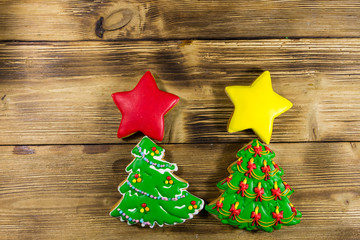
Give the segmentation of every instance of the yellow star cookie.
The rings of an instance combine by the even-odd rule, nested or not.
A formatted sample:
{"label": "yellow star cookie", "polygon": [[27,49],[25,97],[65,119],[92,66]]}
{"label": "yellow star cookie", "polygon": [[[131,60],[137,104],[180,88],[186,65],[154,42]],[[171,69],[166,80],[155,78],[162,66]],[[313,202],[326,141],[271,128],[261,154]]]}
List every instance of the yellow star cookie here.
{"label": "yellow star cookie", "polygon": [[273,120],[278,116],[292,107],[292,103],[283,97],[274,92],[272,88],[270,73],[269,71],[265,71],[255,80],[251,86],[229,86],[224,89],[235,106],[234,112],[228,124],[228,131],[230,133],[247,129],[252,129],[257,134],[259,138],[267,144],[269,144],[271,138],[273,125]]}

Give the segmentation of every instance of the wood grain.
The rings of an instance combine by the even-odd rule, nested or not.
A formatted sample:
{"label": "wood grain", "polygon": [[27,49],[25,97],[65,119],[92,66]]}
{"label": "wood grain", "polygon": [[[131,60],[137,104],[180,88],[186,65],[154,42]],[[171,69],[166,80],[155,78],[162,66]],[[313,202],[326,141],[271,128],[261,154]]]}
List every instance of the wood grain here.
{"label": "wood grain", "polygon": [[[248,239],[360,239],[360,191],[358,185],[360,178],[360,13],[359,1],[293,0],[250,1],[242,0],[93,0],[24,0],[20,1],[0,0],[0,239]],[[283,178],[296,190],[290,199],[304,215],[301,224],[270,233],[248,232],[223,225],[205,211],[184,224],[152,229],[128,226],[108,216],[109,210],[120,197],[117,186],[127,175],[124,169],[132,159],[130,151],[143,135],[139,133],[121,141],[115,137],[121,117],[110,96],[114,92],[132,89],[146,70],[152,71],[160,88],[180,96],[180,103],[167,114],[165,121],[165,138],[162,145],[166,150],[165,160],[179,164],[176,174],[190,182],[189,191],[209,202],[220,195],[215,183],[228,176],[226,169],[235,159],[236,151],[255,136],[250,130],[231,134],[226,133],[226,124],[234,108],[223,90],[227,85],[249,85],[264,70],[271,71],[274,90],[294,103],[294,107],[275,120],[271,147],[277,154],[276,161],[285,171]]]}
{"label": "wood grain", "polygon": [[[35,239],[111,239],[118,238],[165,239],[169,237],[176,239],[262,239],[266,238],[275,239],[358,239],[360,235],[360,191],[358,185],[360,178],[359,169],[360,143],[279,143],[269,145],[277,154],[275,160],[284,170],[283,178],[296,190],[290,200],[303,214],[302,222],[298,225],[284,228],[271,234],[260,232],[253,233],[223,225],[216,219],[205,212],[201,213],[193,219],[177,226],[151,229],[130,226],[108,216],[109,209],[121,197],[116,186],[128,176],[124,170],[132,158],[130,152],[134,144],[118,145],[14,146],[0,146],[0,235],[2,239],[27,239],[28,235]],[[243,142],[235,144],[168,144],[162,145],[166,150],[165,159],[178,165],[179,170],[175,174],[190,182],[189,191],[210,202],[220,194],[216,186],[217,182],[229,175],[225,168],[234,161],[237,150],[244,146]]]}
{"label": "wood grain", "polygon": [[[124,26],[118,30],[105,32],[104,39],[114,40],[127,39],[209,39],[240,38],[274,38],[297,37],[360,37],[360,2],[349,0],[334,1],[318,0],[283,0],[263,1],[229,0],[214,1],[210,0],[200,1],[184,0],[180,1],[174,0],[145,1],[141,0],[97,0],[93,1],[79,0],[51,0],[47,1],[37,0],[24,0],[20,1],[0,0],[0,40],[24,40],[28,41],[43,40],[57,41],[66,40],[94,40],[99,39],[95,34],[96,21],[103,16],[106,22],[113,13],[123,9],[130,9],[133,13],[132,19]],[[124,19],[120,16],[115,20],[120,22]],[[110,19],[111,23],[115,19]]]}
{"label": "wood grain", "polygon": [[124,140],[117,139],[116,134],[121,115],[111,99],[111,92],[131,90],[145,71],[150,70],[155,76],[160,89],[173,93],[181,97],[180,103],[166,115],[164,143],[238,142],[255,136],[251,130],[230,134],[226,130],[226,124],[233,110],[233,105],[224,92],[225,85],[250,85],[255,78],[265,70],[270,70],[275,91],[292,101],[295,106],[284,114],[275,119],[272,142],[329,141],[360,141],[360,70],[360,39],[303,39],[296,40],[221,41],[107,42],[30,42],[0,43],[0,122],[0,144],[6,145],[33,144],[93,144],[127,142],[136,143],[143,136],[139,134]]}

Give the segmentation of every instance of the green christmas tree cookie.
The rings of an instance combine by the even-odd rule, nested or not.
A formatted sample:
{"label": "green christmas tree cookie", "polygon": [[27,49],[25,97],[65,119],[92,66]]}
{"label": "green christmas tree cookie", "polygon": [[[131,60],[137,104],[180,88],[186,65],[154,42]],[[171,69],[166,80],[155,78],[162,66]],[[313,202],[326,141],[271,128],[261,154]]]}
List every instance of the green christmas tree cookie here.
{"label": "green christmas tree cookie", "polygon": [[288,226],[298,224],[302,215],[292,204],[289,199],[294,190],[285,182],[281,178],[283,171],[273,160],[275,154],[266,146],[265,146],[256,139],[252,143],[237,152],[238,160],[229,166],[228,170],[231,175],[224,180],[218,183],[217,187],[223,191],[220,197],[205,207],[207,211],[219,217],[222,223],[232,225],[249,230],[257,228],[271,233],[274,229],[279,229],[284,225]]}
{"label": "green christmas tree cookie", "polygon": [[126,170],[129,174],[126,180],[119,185],[119,191],[123,196],[112,208],[110,215],[114,217],[119,217],[121,221],[127,221],[129,225],[140,223],[142,227],[147,226],[154,227],[155,223],[162,227],[165,224],[171,225],[184,222],[187,219],[191,218],[201,210],[204,204],[203,200],[192,195],[186,190],[188,183],[180,178],[171,173],[177,170],[177,166],[162,159],[164,155],[165,150],[158,146],[147,137],[144,137],[131,152],[135,159],[127,166]]}

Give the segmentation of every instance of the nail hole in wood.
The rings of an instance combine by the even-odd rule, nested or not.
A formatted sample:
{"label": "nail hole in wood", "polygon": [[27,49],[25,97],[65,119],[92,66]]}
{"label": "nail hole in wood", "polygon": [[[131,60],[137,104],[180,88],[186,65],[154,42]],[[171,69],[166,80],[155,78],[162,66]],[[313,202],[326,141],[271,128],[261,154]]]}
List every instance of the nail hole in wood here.
{"label": "nail hole in wood", "polygon": [[100,17],[100,18],[96,23],[95,31],[96,35],[100,38],[102,38],[105,31],[103,28],[103,26],[102,26],[104,18],[102,17]]}

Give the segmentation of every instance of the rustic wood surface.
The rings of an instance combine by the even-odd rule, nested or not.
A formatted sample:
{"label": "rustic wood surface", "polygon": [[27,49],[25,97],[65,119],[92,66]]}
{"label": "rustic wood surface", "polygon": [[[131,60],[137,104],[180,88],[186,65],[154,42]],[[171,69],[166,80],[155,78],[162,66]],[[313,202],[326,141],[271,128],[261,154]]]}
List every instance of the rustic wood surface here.
{"label": "rustic wood surface", "polygon": [[293,108],[275,120],[272,142],[327,141],[360,141],[360,84],[354,84],[360,81],[360,50],[360,40],[355,39],[259,40],[255,41],[237,40],[218,41],[116,42],[5,43],[1,45],[0,66],[2,86],[0,90],[1,104],[4,113],[0,118],[5,123],[0,125],[0,144],[88,144],[130,142],[135,143],[141,138],[140,134],[135,137],[123,140],[117,139],[116,134],[121,115],[112,100],[110,93],[133,89],[146,69],[153,72],[161,89],[174,93],[181,98],[179,105],[166,115],[165,142],[176,143],[229,142],[247,141],[255,136],[250,130],[229,135],[226,131],[226,126],[233,110],[233,105],[225,93],[224,88],[229,85],[249,85],[264,70],[271,71],[274,89],[294,103]]}
{"label": "rustic wood surface", "polygon": [[[0,0],[0,239],[269,239],[360,239],[360,164],[360,3],[353,0],[316,1],[310,0],[261,1],[229,0],[202,1],[82,0],[26,0],[20,1]],[[276,119],[270,147],[276,152],[276,161],[285,171],[283,178],[296,190],[290,199],[304,215],[300,224],[269,233],[258,231],[250,232],[224,225],[204,211],[183,224],[152,229],[130,226],[108,216],[109,210],[120,197],[117,187],[126,177],[125,167],[132,159],[130,151],[143,135],[136,134],[124,140],[116,139],[116,133],[121,117],[110,96],[113,92],[131,90],[146,70],[152,71],[161,89],[179,95],[180,103],[166,115],[164,141],[158,144],[166,149],[165,159],[179,165],[176,174],[190,183],[189,191],[209,202],[220,195],[215,183],[228,176],[227,166],[234,161],[236,152],[256,136],[249,130],[232,134],[226,132],[227,122],[233,110],[233,105],[224,92],[224,87],[230,85],[249,85],[264,69],[271,72],[274,90],[294,103],[294,107]]]}
{"label": "rustic wood surface", "polygon": [[[360,143],[279,143],[270,145],[277,154],[275,160],[283,169],[285,173],[283,177],[296,191],[291,198],[294,205],[303,212],[302,224],[281,229],[270,234],[262,232],[253,233],[220,224],[218,220],[204,212],[192,220],[176,226],[167,226],[163,228],[143,229],[139,227],[130,227],[126,224],[108,216],[109,209],[121,196],[116,190],[118,183],[128,176],[124,170],[133,158],[129,154],[134,144],[118,145],[88,145],[8,146],[0,147],[0,176],[1,181],[0,220],[1,231],[11,238],[19,238],[32,234],[38,238],[84,238],[88,239],[121,238],[133,237],[137,239],[142,238],[168,238],[187,239],[195,238],[228,239],[232,238],[247,239],[269,238],[274,239],[289,239],[305,237],[315,239],[326,237],[330,239],[346,239],[359,237],[358,218],[360,214],[360,191],[358,184],[360,167],[358,161],[360,154]],[[179,170],[174,173],[190,182],[189,190],[208,202],[217,197],[220,193],[215,184],[228,175],[225,167],[234,162],[236,151],[246,143],[218,144],[164,144],[166,160],[177,163]]]}
{"label": "rustic wood surface", "polygon": [[150,1],[142,0],[125,0],[121,1],[109,0],[96,0],[92,1],[84,0],[24,0],[20,1],[0,0],[0,40],[50,40],[54,41],[63,40],[93,40],[98,39],[94,31],[96,22],[101,16],[112,25],[129,17],[119,14],[114,14],[125,8],[132,12],[130,21],[125,24],[121,31],[113,31],[105,32],[104,39],[142,39],[146,38],[163,39],[207,39],[272,37],[276,38],[293,37],[360,37],[360,2],[353,0],[269,0],[254,1],[240,0],[204,0],[200,1],[186,0],[154,0]]}

